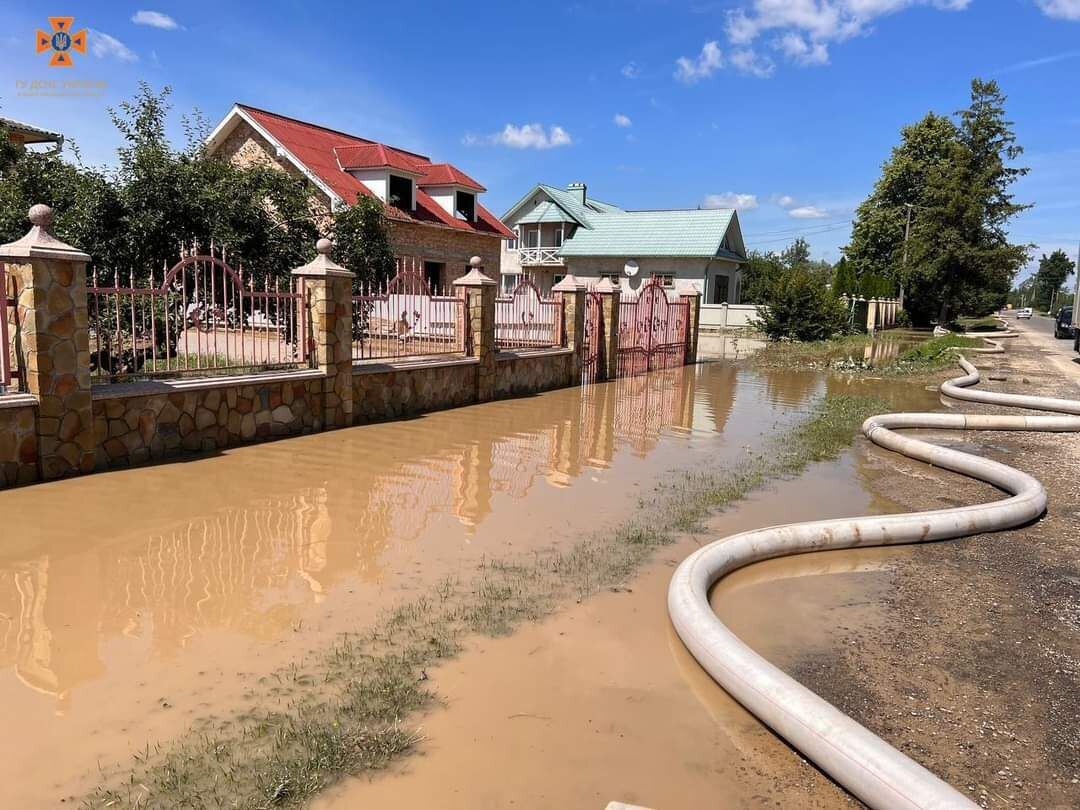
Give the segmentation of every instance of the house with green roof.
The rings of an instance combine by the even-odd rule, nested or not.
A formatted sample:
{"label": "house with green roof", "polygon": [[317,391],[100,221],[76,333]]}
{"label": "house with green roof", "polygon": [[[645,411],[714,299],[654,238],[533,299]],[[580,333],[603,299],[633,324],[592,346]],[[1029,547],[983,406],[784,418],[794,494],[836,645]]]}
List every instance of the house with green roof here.
{"label": "house with green roof", "polygon": [[514,232],[515,238],[504,243],[501,265],[502,290],[509,293],[524,275],[532,279],[545,293],[568,273],[588,283],[606,278],[630,292],[638,289],[646,280],[657,277],[676,294],[694,288],[702,293],[704,304],[739,303],[742,267],[746,262],[746,251],[735,209],[629,210],[589,197],[584,183],[573,183],[563,189],[539,183],[501,218],[504,224]]}

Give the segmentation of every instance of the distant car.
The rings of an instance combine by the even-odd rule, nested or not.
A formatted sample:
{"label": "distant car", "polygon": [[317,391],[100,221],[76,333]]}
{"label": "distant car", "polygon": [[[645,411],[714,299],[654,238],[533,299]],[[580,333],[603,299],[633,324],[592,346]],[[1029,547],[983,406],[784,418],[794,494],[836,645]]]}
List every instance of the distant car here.
{"label": "distant car", "polygon": [[1072,316],[1073,310],[1072,306],[1067,306],[1061,308],[1055,321],[1054,332],[1055,338],[1062,339],[1067,339],[1074,336],[1074,332],[1072,324],[1073,320]]}
{"label": "distant car", "polygon": [[1028,307],[1017,310],[1016,319],[1023,319],[1021,318],[1030,319],[1032,316],[1033,312],[1032,308]]}

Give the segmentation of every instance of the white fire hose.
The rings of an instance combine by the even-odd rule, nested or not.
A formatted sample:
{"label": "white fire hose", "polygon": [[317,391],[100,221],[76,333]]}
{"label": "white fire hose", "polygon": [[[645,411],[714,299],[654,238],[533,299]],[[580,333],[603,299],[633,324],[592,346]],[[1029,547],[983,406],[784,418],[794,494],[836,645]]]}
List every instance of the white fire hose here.
{"label": "white fire hose", "polygon": [[[1073,416],[979,415],[924,413],[900,413],[870,417],[861,428],[872,443],[914,459],[974,478],[1012,494],[1010,498],[986,504],[906,514],[797,523],[745,532],[716,541],[690,555],[676,570],[668,591],[668,610],[676,631],[697,662],[735,699],[851,793],[873,808],[977,808],[970,799],[762,658],[727,628],[710,607],[709,592],[713,585],[732,571],[753,563],[777,557],[815,551],[936,541],[1022,526],[1043,514],[1047,501],[1045,489],[1034,477],[1001,463],[898,434],[895,429],[994,430],[1056,432],[1080,431],[1080,401],[967,390],[981,380],[978,370],[962,356],[958,360],[966,374],[941,384],[941,394],[952,398],[988,404],[1056,412]],[[1001,346],[980,351],[1001,352]]]}

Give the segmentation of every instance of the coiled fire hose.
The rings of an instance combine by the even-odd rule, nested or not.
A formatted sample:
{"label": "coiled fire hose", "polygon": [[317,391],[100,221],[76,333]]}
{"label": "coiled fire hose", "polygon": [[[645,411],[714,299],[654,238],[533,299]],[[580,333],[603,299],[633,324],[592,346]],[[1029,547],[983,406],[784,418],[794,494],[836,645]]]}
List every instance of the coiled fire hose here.
{"label": "coiled fire hose", "polygon": [[[941,394],[958,400],[1054,412],[1070,416],[901,413],[870,417],[862,426],[863,434],[874,444],[913,459],[980,480],[1011,494],[1008,498],[991,503],[915,513],[806,522],[749,531],[718,540],[690,555],[676,570],[668,590],[668,610],[676,632],[698,663],[735,699],[851,793],[873,808],[974,808],[977,804],[758,655],[721,622],[708,603],[711,586],[728,574],[747,565],[772,558],[815,551],[938,541],[1021,526],[1043,515],[1048,500],[1044,487],[1034,477],[1004,464],[900,434],[896,429],[1080,432],[1080,401],[972,390],[966,390],[980,381],[980,373],[963,355],[957,358],[965,373],[940,385]],[[987,340],[994,348],[974,351],[1002,352],[1000,345]]]}

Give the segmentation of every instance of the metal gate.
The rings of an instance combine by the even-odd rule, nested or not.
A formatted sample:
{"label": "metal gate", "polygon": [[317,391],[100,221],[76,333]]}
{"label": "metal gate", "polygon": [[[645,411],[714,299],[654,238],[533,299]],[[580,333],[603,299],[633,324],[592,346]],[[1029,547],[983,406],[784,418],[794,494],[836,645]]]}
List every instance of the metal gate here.
{"label": "metal gate", "polygon": [[689,319],[689,301],[670,301],[660,279],[653,278],[644,284],[635,298],[620,300],[618,376],[622,377],[640,374],[651,370],[679,366],[685,362],[686,333]]}
{"label": "metal gate", "polygon": [[603,352],[605,329],[602,300],[600,293],[589,290],[586,294],[586,303],[584,323],[584,351],[582,377],[582,383],[587,384],[597,381],[605,376],[602,372],[604,359]]}

